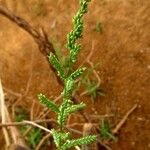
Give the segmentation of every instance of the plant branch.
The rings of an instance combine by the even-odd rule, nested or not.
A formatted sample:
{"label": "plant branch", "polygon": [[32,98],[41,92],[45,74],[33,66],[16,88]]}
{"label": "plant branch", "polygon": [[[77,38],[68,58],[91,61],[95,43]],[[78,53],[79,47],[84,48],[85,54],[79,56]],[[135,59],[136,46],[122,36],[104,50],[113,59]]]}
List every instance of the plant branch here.
{"label": "plant branch", "polygon": [[[12,12],[6,8],[1,5],[0,6],[0,14],[4,16],[8,19],[10,20],[19,26],[20,28],[29,33],[29,35],[31,35],[37,44],[41,53],[45,56],[48,62],[49,62],[49,60],[47,56],[50,52],[55,53],[54,47],[53,47],[52,43],[49,42],[48,37],[46,33],[42,27],[40,30],[41,31],[38,31],[33,27],[24,19],[16,15]],[[64,84],[58,77],[55,69],[51,66],[50,66],[56,77],[58,82],[61,86],[64,86]],[[86,122],[90,122],[90,119],[86,113],[82,111],[80,111],[81,115],[82,115]],[[75,95],[72,99],[73,102],[77,104],[78,102],[79,104],[79,96],[77,95]]]}

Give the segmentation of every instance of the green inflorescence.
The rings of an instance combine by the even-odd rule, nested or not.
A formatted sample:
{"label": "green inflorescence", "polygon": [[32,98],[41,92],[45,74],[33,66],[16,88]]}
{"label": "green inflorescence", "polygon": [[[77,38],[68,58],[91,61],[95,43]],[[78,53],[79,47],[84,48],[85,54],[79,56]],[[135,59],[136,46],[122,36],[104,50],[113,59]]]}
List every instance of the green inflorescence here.
{"label": "green inflorescence", "polygon": [[[58,105],[51,101],[45,96],[41,94],[38,95],[38,97],[41,103],[42,103],[56,113],[57,113],[57,120],[59,127],[59,132],[54,129],[51,130],[53,136],[54,142],[58,150],[66,150],[76,146],[81,145],[88,144],[96,140],[96,136],[92,135],[77,139],[70,139],[70,133],[65,133],[64,128],[65,128],[65,124],[67,119],[70,114],[82,109],[85,108],[86,105],[82,102],[78,104],[73,104],[73,102],[71,101],[74,88],[75,88],[75,80],[81,76],[87,68],[80,68],[76,70],[69,73],[66,73],[64,68],[62,64],[61,66],[61,61],[57,58],[55,54],[51,53],[48,57],[50,62],[56,70],[59,77],[63,80],[64,84],[64,88],[62,94],[63,99],[62,104]],[[82,18],[85,13],[87,12],[88,8],[88,4],[89,0],[80,0],[80,6],[79,10],[76,14],[73,19],[73,29],[67,36],[67,49],[68,47],[70,53],[69,58],[69,62],[71,66],[76,62],[80,49],[80,45],[76,43],[77,39],[81,38],[83,29],[83,22]]]}
{"label": "green inflorescence", "polygon": [[80,44],[78,44],[77,45],[76,40],[82,37],[83,26],[83,22],[82,18],[85,13],[87,13],[88,9],[88,2],[90,2],[90,0],[80,0],[80,8],[76,14],[73,18],[73,29],[67,36],[67,47],[70,51],[70,62],[71,64],[75,62],[76,62],[78,56],[79,50],[80,52],[80,46],[81,48]]}

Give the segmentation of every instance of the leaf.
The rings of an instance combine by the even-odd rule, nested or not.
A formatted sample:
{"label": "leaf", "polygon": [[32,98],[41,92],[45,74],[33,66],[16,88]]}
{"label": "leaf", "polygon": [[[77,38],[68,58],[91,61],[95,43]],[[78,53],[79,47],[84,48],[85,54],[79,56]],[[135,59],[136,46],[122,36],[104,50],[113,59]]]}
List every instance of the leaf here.
{"label": "leaf", "polygon": [[74,44],[72,47],[72,49],[70,51],[70,59],[72,63],[75,63],[77,59],[77,57],[80,51],[80,47],[82,47],[78,44]]}
{"label": "leaf", "polygon": [[72,105],[66,109],[66,110],[68,114],[73,113],[76,111],[80,110],[86,107],[86,106],[82,101],[80,104]]}
{"label": "leaf", "polygon": [[59,133],[61,137],[62,140],[66,140],[70,138],[70,133],[66,132],[68,133]]}
{"label": "leaf", "polygon": [[60,126],[63,126],[65,123],[67,118],[70,114],[75,112],[75,111],[83,109],[86,105],[82,102],[79,104],[73,105],[69,104],[72,102],[64,102],[60,107],[58,117],[58,124],[59,122]]}
{"label": "leaf", "polygon": [[50,130],[52,131],[52,135],[53,135],[54,142],[56,145],[56,147],[60,147],[61,143],[61,137],[60,136],[55,129]]}
{"label": "leaf", "polygon": [[74,81],[76,79],[83,74],[86,69],[85,67],[83,68],[78,69],[70,75],[70,79],[71,77]]}
{"label": "leaf", "polygon": [[71,105],[71,101],[67,99],[64,99],[62,104],[61,104],[59,108],[58,119],[58,124],[60,125],[61,129],[65,123],[66,119],[68,116],[68,115],[67,111],[66,111],[69,106]]}
{"label": "leaf", "polygon": [[63,93],[63,97],[66,99],[70,99],[70,97],[72,94],[74,87],[74,80],[70,78],[67,78],[65,84],[64,90]]}
{"label": "leaf", "polygon": [[57,105],[53,102],[46,98],[46,96],[42,94],[39,94],[38,97],[39,101],[43,104],[45,105],[53,111],[59,113],[59,109]]}
{"label": "leaf", "polygon": [[65,79],[65,74],[64,69],[60,63],[60,62],[57,58],[53,53],[49,53],[51,54],[48,56],[50,62],[56,70],[58,74],[58,77],[59,75],[61,79]]}
{"label": "leaf", "polygon": [[60,146],[64,140],[65,140],[69,139],[70,135],[70,133],[57,132],[55,129],[50,130],[52,131],[52,135],[53,135],[54,142],[56,145],[56,147],[60,147]]}
{"label": "leaf", "polygon": [[92,135],[94,136],[89,135],[91,136],[88,136],[81,138],[73,140],[68,140],[62,147],[61,145],[61,150],[67,150],[68,149],[79,145],[83,145],[90,144],[90,143],[95,141],[96,140],[96,136]]}

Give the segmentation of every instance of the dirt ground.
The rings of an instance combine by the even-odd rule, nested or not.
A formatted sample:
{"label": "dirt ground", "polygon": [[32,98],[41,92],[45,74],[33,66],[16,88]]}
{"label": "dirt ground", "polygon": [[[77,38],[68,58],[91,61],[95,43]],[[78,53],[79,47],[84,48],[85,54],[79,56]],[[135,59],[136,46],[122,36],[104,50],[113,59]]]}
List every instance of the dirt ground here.
{"label": "dirt ground", "polygon": [[[91,101],[88,97],[81,97],[81,100],[86,99],[88,104],[86,112],[93,114],[96,111],[99,115],[110,114],[115,114],[111,121],[113,127],[121,120],[124,115],[134,104],[138,104],[138,107],[129,118],[118,134],[118,142],[112,142],[110,146],[113,150],[146,150],[150,149],[150,95],[149,91],[150,87],[150,19],[150,0],[93,0],[90,4],[89,11],[85,18],[85,28],[82,40],[83,44],[78,64],[82,63],[82,62],[89,53],[92,47],[92,43],[94,43],[94,54],[92,57],[91,61],[95,64],[99,62],[100,64],[97,69],[99,75],[101,79],[101,85],[106,94],[105,98],[99,96],[94,104]],[[0,15],[0,76],[6,94],[8,106],[10,109],[18,95],[27,94],[17,105],[21,105],[32,109],[32,119],[36,119],[39,114],[40,106],[37,101],[37,94],[42,92],[43,93],[50,97],[59,95],[61,88],[57,82],[54,74],[49,68],[49,66],[44,56],[39,51],[37,46],[30,35],[21,29],[9,20]],[[58,45],[64,50],[63,46],[66,42],[66,34],[71,30],[71,18],[78,8],[78,2],[75,0],[66,1],[62,0],[25,0],[16,1],[18,0],[1,0],[0,3],[28,21],[35,27],[43,26],[48,33],[50,39],[56,47]],[[100,23],[101,27],[101,32],[95,32],[96,23]],[[91,106],[95,109],[93,112]]]}

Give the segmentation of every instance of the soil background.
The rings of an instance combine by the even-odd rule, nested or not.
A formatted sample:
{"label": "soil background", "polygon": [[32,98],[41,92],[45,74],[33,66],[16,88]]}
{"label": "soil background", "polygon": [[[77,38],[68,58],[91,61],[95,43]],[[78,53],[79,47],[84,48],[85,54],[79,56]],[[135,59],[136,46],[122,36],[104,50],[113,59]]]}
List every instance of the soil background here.
{"label": "soil background", "polygon": [[[115,114],[111,121],[113,127],[121,120],[124,115],[134,104],[138,104],[138,108],[134,112],[128,119],[126,123],[121,129],[118,135],[118,141],[111,144],[111,148],[114,150],[146,150],[150,149],[150,83],[150,10],[150,0],[92,0],[89,7],[89,11],[84,18],[85,22],[85,26],[82,40],[81,41],[83,44],[79,59],[77,64],[81,64],[88,55],[92,47],[92,41],[94,44],[94,53],[91,60],[94,64],[100,63],[97,69],[97,71],[101,79],[101,86],[106,93],[105,97],[98,96],[94,104],[87,95],[80,99],[84,100],[88,105],[85,111],[92,114],[96,112],[100,115],[107,114]],[[36,119],[39,114],[41,107],[37,100],[37,93],[43,93],[50,97],[59,95],[62,88],[58,84],[55,76],[49,68],[49,65],[44,56],[39,51],[37,46],[30,35],[21,29],[9,20],[0,15],[0,75],[6,96],[6,101],[10,109],[17,97],[26,93],[26,96],[16,105],[25,107],[30,111],[32,108],[32,119]],[[36,28],[44,27],[48,34],[51,41],[56,47],[59,46],[64,52],[65,50],[64,46],[66,42],[66,34],[70,31],[72,26],[71,19],[78,8],[78,1],[76,0],[20,0],[1,0],[0,3],[8,8],[18,15],[24,18]],[[101,26],[101,32],[96,32],[95,29],[98,22]],[[4,145],[1,132],[0,139],[0,145]]]}

